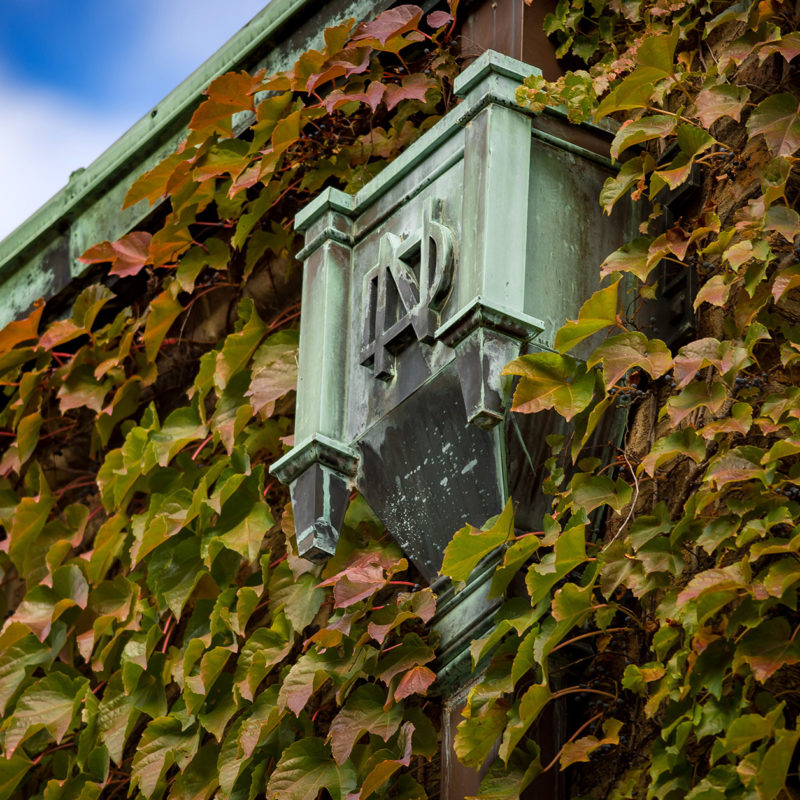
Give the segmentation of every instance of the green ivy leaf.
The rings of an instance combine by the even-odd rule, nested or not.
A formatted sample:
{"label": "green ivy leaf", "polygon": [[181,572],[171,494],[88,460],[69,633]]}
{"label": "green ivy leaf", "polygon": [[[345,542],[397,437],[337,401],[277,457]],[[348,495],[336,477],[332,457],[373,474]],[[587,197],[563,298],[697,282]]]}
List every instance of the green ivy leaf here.
{"label": "green ivy leaf", "polygon": [[348,699],[345,705],[334,718],[330,724],[328,739],[335,762],[341,766],[348,758],[355,743],[367,732],[380,736],[386,743],[398,729],[403,718],[402,707],[394,704],[388,711],[383,708],[386,698],[384,693],[377,685],[370,683],[356,688]]}
{"label": "green ivy leaf", "polygon": [[10,758],[0,758],[0,800],[9,800],[14,794],[16,788],[34,765],[32,761],[20,755],[15,755]]}
{"label": "green ivy leaf", "polygon": [[767,749],[756,774],[755,781],[761,800],[773,800],[785,785],[787,775],[800,735],[800,731],[792,730],[779,730],[774,733],[775,743]]}
{"label": "green ivy leaf", "polygon": [[333,800],[342,800],[356,788],[356,774],[353,766],[348,762],[338,766],[332,758],[330,752],[322,740],[314,737],[309,737],[295,742],[284,750],[267,785],[266,796],[268,800],[315,800],[323,788],[329,792]]}
{"label": "green ivy leaf", "polygon": [[154,719],[148,724],[136,748],[131,768],[131,790],[138,788],[144,798],[153,797],[162,783],[166,772],[171,765],[176,764],[181,771],[190,763],[198,748],[198,733],[190,729],[184,729],[179,719],[173,716],[162,716]]}
{"label": "green ivy leaf", "polygon": [[594,375],[587,371],[583,362],[568,356],[551,353],[538,353],[522,356],[509,363],[503,370],[503,375],[515,375],[521,378],[514,393],[513,410],[522,413],[534,413],[553,408],[568,421],[587,407],[590,403],[594,394]]}
{"label": "green ivy leaf", "polygon": [[692,428],[686,428],[661,438],[654,444],[650,451],[641,462],[641,467],[650,477],[654,476],[656,469],[671,461],[675,458],[681,456],[690,458],[697,464],[703,461],[706,456],[706,443]]}
{"label": "green ivy leaf", "polygon": [[510,498],[503,511],[488,529],[480,529],[467,525],[458,531],[446,548],[442,565],[441,572],[455,581],[466,581],[481,559],[509,540],[514,535],[513,506]]}
{"label": "green ivy leaf", "polygon": [[662,340],[650,339],[640,332],[629,332],[610,337],[606,342],[597,348],[587,362],[589,368],[602,363],[605,386],[609,388],[618,382],[624,375],[635,367],[641,367],[653,378],[662,377],[672,366],[672,356],[670,350]]}
{"label": "green ivy leaf", "polygon": [[557,331],[554,345],[555,349],[562,353],[566,352],[585,339],[606,328],[617,324],[617,314],[619,281],[617,280],[607,287],[594,292],[590,298],[581,306],[577,320],[569,320]]}
{"label": "green ivy leaf", "polygon": [[677,121],[674,116],[660,115],[650,115],[636,121],[627,120],[619,129],[616,134],[611,146],[610,154],[613,159],[618,159],[620,154],[631,146],[655,139],[666,139],[676,129]]}
{"label": "green ivy leaf", "polygon": [[74,721],[88,685],[88,680],[80,678],[72,679],[62,673],[51,673],[39,680],[23,692],[8,719],[5,738],[5,750],[7,757],[11,758],[18,747],[29,735],[45,728],[58,745]]}

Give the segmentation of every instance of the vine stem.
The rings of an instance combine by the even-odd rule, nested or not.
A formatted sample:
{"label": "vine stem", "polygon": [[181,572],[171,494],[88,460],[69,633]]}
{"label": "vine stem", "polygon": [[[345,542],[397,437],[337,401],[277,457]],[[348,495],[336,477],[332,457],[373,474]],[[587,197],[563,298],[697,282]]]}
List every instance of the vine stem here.
{"label": "vine stem", "polygon": [[202,450],[209,442],[213,437],[214,433],[210,433],[205,440],[203,440],[193,453],[191,457],[192,462],[196,460]]}
{"label": "vine stem", "polygon": [[565,696],[578,693],[590,693],[616,699],[617,695],[600,690],[587,687],[578,687],[569,687],[565,689],[559,690],[552,694],[550,699],[553,700]]}
{"label": "vine stem", "polygon": [[618,627],[616,628],[610,628],[603,630],[593,631],[576,636],[568,640],[562,642],[550,651],[551,654],[564,647],[583,639],[607,633],[625,631],[631,630],[627,627]]}

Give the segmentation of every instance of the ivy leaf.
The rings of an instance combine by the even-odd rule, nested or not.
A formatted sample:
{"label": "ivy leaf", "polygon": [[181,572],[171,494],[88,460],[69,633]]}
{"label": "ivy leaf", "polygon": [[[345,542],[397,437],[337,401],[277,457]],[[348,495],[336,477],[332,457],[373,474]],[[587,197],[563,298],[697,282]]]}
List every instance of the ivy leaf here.
{"label": "ivy leaf", "polygon": [[321,582],[320,587],[333,586],[334,598],[334,604],[336,608],[346,608],[362,600],[372,596],[385,586],[388,580],[387,569],[391,569],[391,564],[381,552],[367,552],[350,561],[343,569],[333,576]]}
{"label": "ivy leaf", "polygon": [[569,320],[556,332],[554,348],[563,354],[588,337],[617,323],[618,294],[619,280],[605,288],[597,291],[581,306],[577,320]]}
{"label": "ivy leaf", "polygon": [[647,697],[648,692],[647,688],[647,684],[662,678],[666,672],[665,667],[655,662],[648,665],[639,666],[635,664],[627,664],[620,684],[626,689],[642,697]]}
{"label": "ivy leaf", "polygon": [[635,367],[641,367],[653,378],[659,378],[668,371],[672,365],[672,356],[669,349],[663,341],[656,339],[650,340],[641,332],[628,332],[611,337],[595,350],[586,363],[590,368],[602,362],[605,387],[609,388],[615,384],[629,371]]}
{"label": "ivy leaf", "polygon": [[210,743],[200,748],[197,754],[188,766],[177,776],[169,795],[170,800],[208,800],[218,785],[217,759],[219,750],[218,744]]}
{"label": "ivy leaf", "polygon": [[436,599],[429,587],[418,591],[401,593],[397,596],[396,603],[372,614],[368,626],[368,632],[370,636],[382,645],[389,633],[407,620],[417,618],[426,623],[434,616],[436,608]]}
{"label": "ivy leaf", "polygon": [[[398,738],[398,743],[403,749],[403,756],[399,758],[392,758],[393,753],[388,750],[381,750],[374,754],[372,761],[378,761],[364,779],[360,792],[357,796],[359,800],[364,800],[383,785],[400,767],[410,765],[412,753],[412,739],[414,731],[414,725],[410,722],[405,722]],[[382,758],[385,754],[389,758]]]}
{"label": "ivy leaf", "polygon": [[648,105],[658,83],[674,73],[674,53],[680,29],[676,26],[670,34],[655,35],[645,39],[639,47],[636,56],[638,66],[601,102],[594,115],[596,120],[617,111],[641,108]]}
{"label": "ivy leaf", "polygon": [[697,117],[705,128],[709,128],[718,119],[723,116],[728,116],[739,123],[741,113],[750,96],[750,90],[745,87],[728,84],[722,84],[705,88],[701,91],[695,101]]}
{"label": "ivy leaf", "polygon": [[24,691],[7,720],[5,739],[5,751],[8,758],[12,757],[16,749],[28,735],[45,728],[58,745],[76,717],[85,692],[88,686],[88,681],[81,678],[71,679],[66,674],[55,672],[45,676]]}
{"label": "ivy leaf", "polygon": [[[232,732],[235,736],[230,737],[236,742],[246,758],[250,758],[261,741],[277,729],[280,724],[283,715],[277,704],[278,686],[273,684],[260,693],[253,704],[242,718],[241,729],[234,728]],[[222,780],[222,769],[219,774]]]}
{"label": "ivy leaf", "polygon": [[255,562],[258,557],[265,534],[276,524],[267,503],[255,503],[243,519],[227,531],[216,535],[215,540],[228,549],[237,553],[249,562]]}
{"label": "ivy leaf", "polygon": [[424,103],[426,101],[428,90],[437,88],[438,84],[435,80],[419,73],[412,73],[402,79],[401,84],[387,84],[385,88],[384,101],[388,111],[394,109],[400,102],[414,100]]}
{"label": "ivy leaf", "polygon": [[724,307],[727,302],[732,286],[730,281],[726,275],[714,275],[700,287],[693,302],[693,307],[696,311],[703,302],[719,307]]}
{"label": "ivy leaf", "polygon": [[266,793],[267,800],[316,800],[321,790],[326,789],[334,800],[344,800],[347,794],[356,788],[356,773],[349,761],[339,766],[332,760],[330,752],[322,740],[314,737],[308,737],[295,742],[284,750],[267,784]]}
{"label": "ivy leaf", "polygon": [[757,681],[764,683],[782,667],[800,662],[800,648],[792,638],[792,633],[788,620],[783,617],[774,617],[764,621],[756,627],[746,632],[739,642],[733,660],[733,667],[736,671],[743,663],[749,666]]}
{"label": "ivy leaf", "polygon": [[149,232],[135,231],[114,242],[106,241],[92,247],[85,251],[78,260],[87,264],[110,262],[111,267],[108,273],[122,277],[137,275],[149,260],[149,248],[152,236]]}
{"label": "ivy leaf", "polygon": [[565,743],[562,748],[559,763],[562,771],[572,764],[580,762],[589,762],[591,754],[598,749],[606,745],[617,745],[619,741],[619,732],[623,726],[622,722],[613,718],[609,718],[603,721],[602,730],[603,734],[601,740],[592,735],[579,738],[574,741]]}
{"label": "ivy leaf", "polygon": [[250,360],[266,332],[266,326],[259,316],[252,300],[248,298],[239,303],[237,331],[228,335],[216,356],[216,369],[214,375],[214,384],[218,391],[224,390],[233,376],[241,372]]}
{"label": "ivy leaf", "polygon": [[629,120],[625,121],[617,132],[611,146],[610,154],[613,159],[618,159],[620,154],[631,146],[655,139],[665,139],[676,129],[677,121],[674,116],[660,115],[651,115],[634,122]]}
{"label": "ivy leaf", "polygon": [[616,176],[607,178],[601,190],[599,200],[601,206],[606,214],[610,215],[616,202],[630,189],[640,181],[644,179],[647,173],[653,169],[654,165],[653,159],[648,153],[643,156],[635,156],[624,163]]}
{"label": "ivy leaf", "polygon": [[773,154],[779,156],[792,156],[800,146],[800,116],[798,112],[798,100],[793,95],[786,93],[769,96],[756,107],[747,122],[748,134],[753,137],[759,134],[763,135],[768,147]]}
{"label": "ivy leaf", "polygon": [[507,765],[515,748],[526,732],[537,719],[542,711],[552,698],[552,692],[547,683],[531,685],[525,692],[509,713],[509,722],[503,735],[498,754]]}
{"label": "ivy leaf", "polygon": [[414,694],[426,695],[428,689],[434,681],[437,676],[428,668],[421,665],[417,665],[408,670],[402,677],[395,691],[394,696],[395,700],[399,701]]}
{"label": "ivy leaf", "polygon": [[361,23],[354,31],[351,41],[366,44],[372,44],[372,39],[382,46],[386,45],[387,41],[403,34],[417,29],[422,16],[422,9],[414,5],[401,5],[383,12],[371,21]]}
{"label": "ivy leaf", "polygon": [[455,21],[452,15],[443,11],[434,11],[426,16],[426,22],[432,29],[437,30]]}
{"label": "ivy leaf", "polygon": [[695,158],[715,144],[717,144],[716,140],[706,131],[698,126],[687,124],[680,124],[677,129],[677,139],[680,149],[678,155],[665,167],[654,172],[651,182],[650,194],[653,198],[664,185],[668,186],[672,191],[688,181]]}
{"label": "ivy leaf", "polygon": [[143,335],[148,360],[154,361],[158,353],[164,338],[175,320],[184,309],[176,298],[179,287],[176,281],[151,301]]}
{"label": "ivy leaf", "polygon": [[256,690],[273,666],[281,662],[288,655],[293,642],[276,629],[258,628],[241,648],[237,659],[234,677],[234,683],[240,695],[251,702],[255,699]]}
{"label": "ivy leaf", "polygon": [[569,356],[550,353],[537,353],[519,357],[508,364],[503,370],[503,375],[517,375],[521,378],[514,393],[513,410],[522,413],[533,413],[552,408],[569,421],[588,406],[594,394],[594,375],[587,371],[583,362]]}
{"label": "ivy leaf", "polygon": [[149,447],[152,451],[159,466],[164,467],[189,443],[204,438],[206,434],[206,428],[200,419],[198,412],[194,407],[177,408],[169,414],[160,430],[151,431],[149,438]]}
{"label": "ivy leaf", "polygon": [[759,61],[763,64],[764,60],[770,55],[777,52],[789,63],[800,54],[800,32],[794,31],[782,37],[776,41],[763,45],[759,50]]}
{"label": "ivy leaf", "polygon": [[195,587],[206,572],[200,557],[200,542],[192,533],[188,532],[171,539],[156,549],[148,560],[147,583],[156,597],[161,608],[169,608],[177,620],[180,617],[184,606]]}
{"label": "ivy leaf", "polygon": [[779,232],[788,242],[792,243],[800,231],[800,215],[794,210],[782,205],[776,205],[770,207],[767,211],[764,218],[764,226],[766,230]]}
{"label": "ivy leaf", "polygon": [[648,237],[638,237],[632,241],[625,244],[605,259],[601,266],[601,278],[619,272],[629,272],[636,276],[641,282],[646,282],[650,273],[657,263],[649,258],[649,252],[651,241]]}
{"label": "ivy leaf", "polygon": [[299,716],[312,694],[320,688],[332,675],[336,674],[337,667],[341,667],[342,660],[334,649],[321,653],[311,650],[300,656],[293,665],[284,679],[279,692],[278,702],[281,709],[288,707],[297,716]]}
{"label": "ivy leaf", "polygon": [[623,479],[619,478],[615,481],[605,475],[596,475],[589,473],[577,473],[572,480],[571,485],[573,502],[575,506],[584,510],[588,513],[606,503],[619,514],[630,501],[633,490]]}
{"label": "ivy leaf", "polygon": [[446,548],[440,573],[449,577],[454,581],[466,581],[481,559],[512,538],[514,534],[513,509],[511,498],[509,499],[503,511],[488,529],[478,529],[468,524],[457,532]]}
{"label": "ivy leaf", "polygon": [[532,564],[528,571],[526,578],[526,585],[531,598],[531,605],[535,606],[543,599],[549,595],[552,587],[570,572],[586,560],[585,537],[585,525],[576,525],[560,533],[555,544],[554,551],[544,556],[539,563]]}
{"label": "ivy leaf", "polygon": [[529,740],[524,748],[518,748],[514,750],[506,766],[501,759],[494,760],[481,782],[479,792],[472,800],[518,800],[524,791],[542,771],[539,745]]}
{"label": "ivy leaf", "polygon": [[498,737],[502,734],[506,727],[508,702],[504,700],[487,704],[477,712],[470,711],[469,706],[462,713],[467,717],[459,723],[453,743],[453,748],[459,761],[466,767],[480,768],[484,764]]}
{"label": "ivy leaf", "polygon": [[736,483],[756,479],[760,479],[764,485],[767,485],[764,469],[757,463],[753,463],[742,448],[736,448],[731,451],[718,456],[712,460],[704,476],[704,480],[717,490],[730,483]]}
{"label": "ivy leaf", "polygon": [[198,734],[191,729],[184,729],[180,720],[172,716],[154,718],[148,725],[136,748],[131,768],[131,791],[137,787],[146,799],[154,795],[168,768],[175,763],[181,770],[189,763],[196,753],[198,745]]}
{"label": "ivy leaf", "polygon": [[692,412],[701,407],[706,407],[715,415],[722,407],[727,397],[727,393],[721,381],[715,381],[710,386],[703,381],[694,381],[686,386],[677,394],[670,397],[660,415],[668,415],[673,426],[677,426]]}
{"label": "ivy leaf", "polygon": [[692,577],[688,584],[678,595],[677,604],[682,605],[698,598],[709,592],[716,592],[741,589],[746,587],[746,579],[739,564],[734,564],[724,568],[714,568],[703,571]]}
{"label": "ivy leaf", "polygon": [[540,537],[533,532],[522,536],[513,541],[504,554],[502,563],[495,569],[492,579],[489,596],[493,598],[502,596],[507,587],[522,567],[540,547]]}
{"label": "ivy leaf", "polygon": [[427,663],[433,660],[435,656],[434,650],[429,646],[415,633],[410,633],[405,636],[401,647],[394,648],[380,659],[374,671],[375,675],[388,686],[396,675]]}
{"label": "ivy leaf", "polygon": [[325,598],[325,592],[317,586],[317,580],[313,575],[306,573],[298,577],[294,575],[287,563],[283,562],[270,576],[269,586],[270,606],[273,615],[283,611],[295,630],[302,631],[312,622]]}
{"label": "ivy leaf", "polygon": [[789,768],[800,736],[800,731],[794,730],[779,730],[774,733],[775,739],[774,744],[768,748],[757,771],[755,782],[761,800],[773,800],[784,786]]}
{"label": "ivy leaf", "polygon": [[122,206],[123,210],[145,199],[152,205],[167,194],[169,181],[175,172],[177,167],[187,160],[188,155],[180,150],[171,154],[158,163],[155,167],[139,176],[131,186],[126,195]]}
{"label": "ivy leaf", "polygon": [[28,772],[34,766],[34,762],[20,755],[15,755],[9,758],[4,758],[0,757],[0,800],[9,800],[14,794],[16,788]]}
{"label": "ivy leaf", "polygon": [[36,666],[48,663],[51,659],[50,649],[42,644],[36,636],[31,633],[28,626],[16,621],[8,623],[0,636],[0,713],[5,713],[6,705],[26,678]]}
{"label": "ivy leaf", "polygon": [[641,463],[641,467],[650,477],[654,476],[656,469],[675,458],[681,456],[691,458],[695,463],[699,463],[706,457],[706,446],[704,440],[691,428],[686,428],[661,438],[656,442]]}
{"label": "ivy leaf", "polygon": [[403,718],[402,705],[393,705],[388,711],[384,710],[385,696],[377,685],[370,683],[356,688],[348,699],[344,707],[331,721],[328,736],[333,757],[337,764],[341,765],[347,760],[355,743],[367,732],[380,736],[386,742],[397,731]]}
{"label": "ivy leaf", "polygon": [[279,342],[270,337],[264,344],[260,346],[253,357],[252,377],[249,389],[244,396],[249,398],[255,414],[261,413],[265,417],[271,416],[275,406],[275,401],[296,389],[298,370],[298,346],[297,335],[291,332],[291,341]]}

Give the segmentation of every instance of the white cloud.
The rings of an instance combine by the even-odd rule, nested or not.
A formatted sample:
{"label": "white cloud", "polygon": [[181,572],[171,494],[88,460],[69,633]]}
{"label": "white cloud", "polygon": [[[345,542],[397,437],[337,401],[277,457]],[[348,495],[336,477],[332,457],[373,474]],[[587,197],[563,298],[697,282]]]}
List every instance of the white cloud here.
{"label": "white cloud", "polygon": [[[116,96],[112,108],[101,108],[60,91],[56,82],[48,89],[11,79],[0,62],[0,106],[3,110],[0,136],[0,241],[67,183],[71,172],[92,162],[137,120],[199,66],[266,5],[265,0],[239,0],[235,3],[212,0],[139,0],[135,17],[116,48],[112,59],[104,59],[102,67],[113,82]],[[97,68],[97,64],[87,58],[87,69]]]}
{"label": "white cloud", "polygon": [[97,109],[83,107],[55,92],[11,82],[0,73],[0,108],[4,109],[0,133],[0,240],[8,234],[66,184],[72,171],[86,166],[119,137],[135,120],[121,112],[110,114]]}

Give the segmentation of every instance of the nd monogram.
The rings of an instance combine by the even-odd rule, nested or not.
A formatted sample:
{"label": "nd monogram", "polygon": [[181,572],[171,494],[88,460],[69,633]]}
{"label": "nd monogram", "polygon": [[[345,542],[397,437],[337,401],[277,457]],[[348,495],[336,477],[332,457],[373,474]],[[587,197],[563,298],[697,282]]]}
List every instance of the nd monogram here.
{"label": "nd monogram", "polygon": [[422,342],[433,343],[439,322],[439,314],[450,290],[455,263],[455,238],[453,232],[441,223],[443,204],[438,198],[428,198],[423,209],[420,229],[415,235],[405,240],[392,233],[385,233],[380,240],[378,262],[365,276],[363,290],[364,326],[362,332],[360,356],[362,365],[371,367],[376,378],[387,380],[392,378],[394,356],[409,344],[413,337]]}

